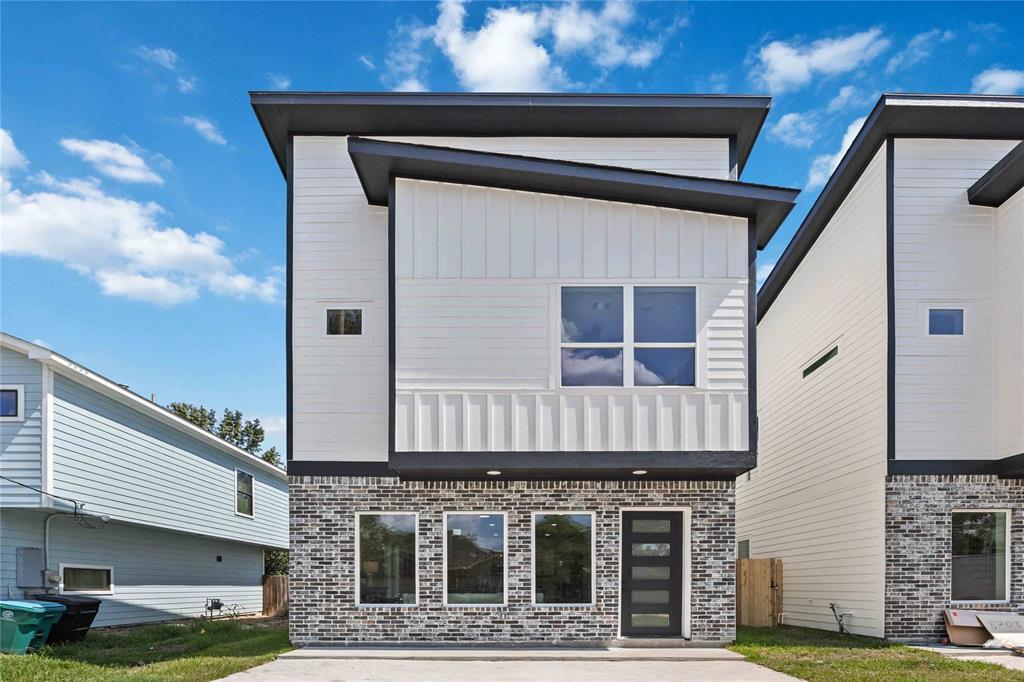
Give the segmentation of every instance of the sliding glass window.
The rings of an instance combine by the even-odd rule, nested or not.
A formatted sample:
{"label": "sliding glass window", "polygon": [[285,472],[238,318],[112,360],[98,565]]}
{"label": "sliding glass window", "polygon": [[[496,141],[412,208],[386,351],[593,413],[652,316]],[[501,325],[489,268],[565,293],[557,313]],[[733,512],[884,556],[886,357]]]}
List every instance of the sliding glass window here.
{"label": "sliding glass window", "polygon": [[505,605],[506,562],[506,519],[504,513],[490,512],[445,513],[445,604],[449,606]]}
{"label": "sliding glass window", "polygon": [[415,513],[358,513],[356,517],[358,528],[357,560],[359,579],[358,603],[362,605],[410,605],[417,603],[417,569],[416,562],[417,540],[417,518]]}
{"label": "sliding glass window", "polygon": [[594,603],[594,518],[592,513],[534,513],[533,518],[534,541],[533,545],[534,603],[538,605],[590,605]]}

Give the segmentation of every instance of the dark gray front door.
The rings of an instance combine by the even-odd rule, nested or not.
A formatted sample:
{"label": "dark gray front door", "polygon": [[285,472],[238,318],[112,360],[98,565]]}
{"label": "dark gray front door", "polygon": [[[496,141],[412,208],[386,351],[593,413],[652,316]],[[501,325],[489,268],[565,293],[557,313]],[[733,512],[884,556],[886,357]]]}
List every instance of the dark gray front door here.
{"label": "dark gray front door", "polygon": [[623,636],[640,637],[678,637],[682,635],[683,570],[683,512],[644,511],[640,512],[623,512],[623,527],[621,607],[621,632]]}

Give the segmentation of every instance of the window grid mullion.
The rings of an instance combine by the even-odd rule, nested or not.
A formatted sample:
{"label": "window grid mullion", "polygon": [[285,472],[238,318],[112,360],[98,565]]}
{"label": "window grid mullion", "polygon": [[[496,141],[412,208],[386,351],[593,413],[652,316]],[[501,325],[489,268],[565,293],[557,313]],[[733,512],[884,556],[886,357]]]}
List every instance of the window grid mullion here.
{"label": "window grid mullion", "polygon": [[634,285],[623,285],[623,388],[634,388],[634,362],[633,358],[634,350]]}

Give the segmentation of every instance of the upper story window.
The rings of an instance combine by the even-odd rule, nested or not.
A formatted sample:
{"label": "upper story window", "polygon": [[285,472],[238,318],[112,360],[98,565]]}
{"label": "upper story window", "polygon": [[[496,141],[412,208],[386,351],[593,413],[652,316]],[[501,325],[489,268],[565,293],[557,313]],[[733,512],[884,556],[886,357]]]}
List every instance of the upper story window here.
{"label": "upper story window", "polygon": [[236,470],[236,514],[252,517],[254,515],[254,481],[252,475],[240,470]]}
{"label": "upper story window", "polygon": [[928,308],[928,334],[934,336],[964,336],[964,308]]}
{"label": "upper story window", "polygon": [[6,385],[0,385],[0,421],[24,421],[24,387],[21,385]]}
{"label": "upper story window", "polygon": [[327,307],[325,311],[325,336],[363,336],[363,309],[358,307],[344,308]]}
{"label": "upper story window", "polygon": [[952,513],[952,574],[951,597],[952,601],[1004,601],[1008,600],[1010,575],[1009,544],[1009,514],[1005,511],[961,511]]}
{"label": "upper story window", "polygon": [[560,345],[561,385],[566,387],[585,386],[691,386],[695,384],[696,322],[696,291],[694,287],[630,286],[616,287],[563,287],[561,291],[561,340]]}

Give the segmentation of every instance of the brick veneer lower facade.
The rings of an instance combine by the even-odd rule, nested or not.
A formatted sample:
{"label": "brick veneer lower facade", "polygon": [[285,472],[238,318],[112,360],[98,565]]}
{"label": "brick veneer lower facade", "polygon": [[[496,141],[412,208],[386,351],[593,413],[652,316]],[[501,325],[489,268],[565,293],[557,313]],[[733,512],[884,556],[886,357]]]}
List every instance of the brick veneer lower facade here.
{"label": "brick veneer lower facade", "polygon": [[885,633],[887,638],[899,641],[936,640],[946,636],[942,611],[950,605],[952,511],[957,510],[1011,509],[1011,579],[1009,604],[979,607],[1024,613],[1024,480],[972,475],[890,476],[886,482],[886,511],[885,515],[886,553]]}
{"label": "brick veneer lower facade", "polygon": [[[296,645],[361,642],[477,642],[534,643],[606,642],[619,636],[619,518],[622,507],[691,508],[691,640],[725,644],[735,636],[735,501],[732,481],[472,481],[416,482],[387,477],[290,477],[290,636]],[[508,605],[504,607],[443,607],[442,595],[443,511],[506,511],[508,515]],[[531,515],[534,511],[595,511],[596,547],[596,605],[591,607],[538,607],[531,605]],[[415,511],[419,513],[419,605],[400,607],[355,606],[355,515],[356,511]]]}

